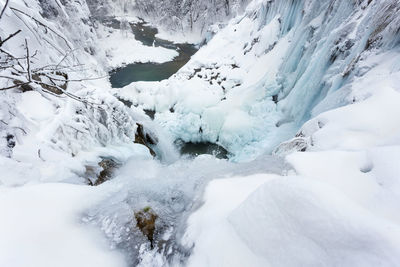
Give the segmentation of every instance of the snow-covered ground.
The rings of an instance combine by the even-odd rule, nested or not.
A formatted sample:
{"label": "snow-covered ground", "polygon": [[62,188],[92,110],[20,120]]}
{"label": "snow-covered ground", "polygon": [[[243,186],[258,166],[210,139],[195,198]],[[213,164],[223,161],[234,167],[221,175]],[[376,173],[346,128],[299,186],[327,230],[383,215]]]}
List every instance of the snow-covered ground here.
{"label": "snow-covered ground", "polygon": [[[172,61],[174,57],[178,56],[178,52],[174,50],[161,47],[156,47],[146,46],[136,39],[130,28],[123,30],[119,29],[115,29],[101,25],[100,24],[96,32],[97,32],[99,39],[99,45],[105,52],[108,59],[109,68],[116,68],[129,63],[144,63],[148,62],[161,63]],[[133,22],[132,19],[126,21],[129,22]]]}
{"label": "snow-covered ground", "polygon": [[2,237],[0,241],[0,265],[17,267],[36,266],[101,266],[105,267],[114,266],[126,266],[123,255],[117,252],[110,252],[108,244],[98,229],[83,225],[77,216],[100,200],[98,191],[93,188],[75,185],[56,183],[50,184],[28,185],[22,187],[12,188],[1,186],[0,191],[0,212],[1,216],[0,233]]}
{"label": "snow-covered ground", "polygon": [[[0,92],[0,130],[1,134],[0,179],[0,266],[14,267],[41,266],[181,266],[397,266],[400,261],[400,218],[398,214],[400,199],[399,167],[400,151],[400,39],[399,2],[394,0],[370,1],[322,0],[290,1],[252,0],[244,14],[234,18],[224,27],[216,25],[210,30],[216,34],[193,57],[189,63],[170,79],[159,82],[137,82],[118,90],[118,96],[134,103],[130,109],[112,95],[116,92],[105,79],[79,81],[84,77],[100,77],[110,68],[133,62],[165,62],[176,56],[178,52],[162,48],[142,46],[130,32],[108,28],[91,21],[88,3],[83,0],[60,4],[49,1],[29,1],[29,7],[21,0],[15,0],[9,5],[19,11],[8,8],[0,21],[1,38],[21,28],[23,32],[1,48],[17,56],[25,57],[24,39],[28,41],[32,52],[39,50],[32,60],[32,70],[51,64],[78,65],[70,70],[67,91],[75,98],[50,95],[35,83],[32,91],[8,90]],[[193,142],[207,141],[221,145],[233,154],[230,161],[201,156],[195,159],[179,158],[172,144],[175,139]],[[102,158],[111,158],[123,164],[112,180],[95,187],[88,186],[87,167],[95,167]],[[134,213],[149,206],[158,214],[156,249],[152,247],[137,227]],[[134,143],[138,122],[159,139],[155,149],[163,161],[152,158],[147,147]],[[143,109],[156,110],[154,122],[146,116]],[[11,79],[0,79],[1,87],[12,85]],[[0,75],[17,75],[5,69]]]}

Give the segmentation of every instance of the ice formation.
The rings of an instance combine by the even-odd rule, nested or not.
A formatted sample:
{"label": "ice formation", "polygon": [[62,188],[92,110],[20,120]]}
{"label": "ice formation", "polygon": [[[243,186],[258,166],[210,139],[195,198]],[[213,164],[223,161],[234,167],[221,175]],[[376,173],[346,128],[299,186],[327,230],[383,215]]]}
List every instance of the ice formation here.
{"label": "ice formation", "polygon": [[[15,37],[1,44],[1,62],[7,62],[6,52],[18,58],[30,57],[30,69],[20,60],[21,66],[0,68],[0,88],[26,82],[31,70],[36,76],[29,86],[0,91],[0,236],[0,265],[13,267],[36,266],[202,266],[397,266],[400,258],[399,178],[400,132],[400,3],[396,0],[331,0],[167,1],[79,0],[75,1],[15,0],[10,2],[0,20],[1,39],[21,29]],[[185,66],[169,79],[158,82],[136,82],[120,89],[113,89],[105,77],[111,69],[135,62],[167,62],[179,54],[175,50],[145,45],[135,39],[128,23],[138,21],[138,15],[160,28],[160,37],[184,41],[202,40],[200,49]],[[230,159],[225,161],[206,154],[193,159],[178,155],[174,144],[177,139],[183,142],[208,142],[217,144],[229,151]],[[153,212],[155,230],[151,241],[137,225],[137,213]],[[102,160],[114,161],[121,168],[110,171],[113,179],[93,187],[93,181],[103,169]],[[66,83],[55,82],[47,76],[55,66],[58,71],[57,77]],[[120,26],[114,27],[104,22],[111,17]],[[145,111],[155,111],[154,121],[148,117]],[[7,2],[0,0],[0,8]]]}

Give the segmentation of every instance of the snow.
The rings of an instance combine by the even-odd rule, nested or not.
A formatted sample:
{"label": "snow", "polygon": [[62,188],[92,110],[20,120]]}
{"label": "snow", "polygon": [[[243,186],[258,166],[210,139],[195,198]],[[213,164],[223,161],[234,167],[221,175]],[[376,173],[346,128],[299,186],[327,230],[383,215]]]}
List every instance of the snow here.
{"label": "snow", "polygon": [[[169,0],[165,2],[161,2],[152,0],[137,0],[132,3],[124,3],[123,5],[128,7],[128,13],[131,13],[143,18],[155,25],[160,29],[160,36],[165,39],[177,42],[190,42],[198,43],[209,34],[209,27],[215,24],[222,24],[231,18],[243,13],[246,6],[250,1],[246,0],[234,0],[227,2],[223,0],[211,0],[195,1],[191,0],[182,2],[178,0]],[[109,0],[104,0],[107,4],[114,3]],[[131,4],[131,9],[129,9]]]}
{"label": "snow", "polygon": [[100,200],[99,194],[89,187],[77,186],[65,184],[43,184],[39,185],[32,185],[19,188],[8,188],[1,185],[0,192],[0,212],[2,219],[0,223],[0,233],[2,237],[0,241],[0,265],[13,267],[36,266],[102,266],[106,267],[115,266],[126,266],[123,255],[115,251],[111,251],[106,242],[98,230],[83,224],[79,221],[80,213]]}
{"label": "snow", "polygon": [[[154,24],[166,22],[158,35],[173,40],[190,39],[208,34],[207,42],[181,70],[169,79],[159,82],[138,82],[114,91],[105,79],[68,83],[68,92],[84,99],[84,103],[62,95],[58,97],[47,94],[36,84],[32,91],[9,90],[0,92],[0,215],[0,266],[156,266],[396,266],[400,260],[400,185],[398,181],[400,149],[399,130],[400,76],[397,1],[327,1],[253,0],[241,16],[246,1],[201,13],[202,7],[209,7],[209,1],[190,2],[199,10],[167,10],[170,17],[153,17],[165,11],[164,6],[147,14]],[[21,28],[23,33],[1,47],[22,58],[26,52],[21,43],[27,38],[33,51],[38,50],[38,55],[32,58],[32,69],[59,63],[67,51],[72,51],[63,64],[86,65],[69,72],[70,79],[101,76],[110,69],[134,62],[164,62],[175,58],[177,51],[142,45],[130,32],[93,24],[88,18],[100,2],[80,0],[66,3],[17,0],[10,4],[30,14],[53,30],[47,29],[26,16],[17,19],[8,8],[1,21],[0,33],[2,37]],[[161,229],[158,241],[168,241],[164,251],[153,250],[135,224],[133,212],[150,206],[159,214]],[[232,156],[229,161],[203,155],[194,159],[180,158],[173,144],[177,138],[187,142],[212,142],[227,148]],[[122,164],[111,180],[95,187],[88,187],[87,166],[99,169],[97,163],[104,158],[111,158]],[[145,146],[133,143],[138,122],[159,140],[154,149],[160,158],[154,159]],[[225,25],[215,25],[206,33],[206,18],[216,15],[212,22],[234,17]],[[134,7],[130,3],[101,1],[110,4],[119,13]],[[197,12],[200,18],[189,32],[188,18]],[[154,122],[146,116],[143,109],[156,110]],[[131,109],[123,105],[114,95],[133,102]],[[121,21],[136,21],[135,17],[118,14]],[[1,79],[0,86],[10,85],[13,81]],[[160,3],[140,2],[142,7]],[[185,34],[172,33],[181,27]],[[1,75],[15,75],[7,70]],[[267,155],[272,152],[280,157]]]}
{"label": "snow", "polygon": [[[333,63],[327,63],[330,59],[324,57],[332,37],[340,31],[337,26],[338,21],[345,20],[342,34],[350,39],[359,38],[363,31],[360,25],[367,25],[370,12],[379,6],[363,6],[364,15],[359,10],[346,21],[345,14],[351,14],[347,3],[339,2],[332,6],[338,11],[336,19],[332,13],[328,14],[335,22],[328,22],[324,30],[333,32],[321,36],[316,46],[309,40],[305,40],[306,34],[289,30],[282,37],[283,21],[277,45],[264,56],[276,54],[272,62],[282,65],[268,67],[268,61],[262,62],[262,56],[251,61],[238,60],[241,56],[235,55],[239,68],[245,68],[248,61],[259,68],[263,66],[266,70],[259,69],[244,78],[237,90],[241,98],[230,99],[236,90],[231,88],[226,95],[231,110],[212,108],[211,116],[202,117],[203,129],[207,129],[203,120],[209,121],[212,115],[217,118],[213,125],[214,135],[208,133],[232,151],[249,158],[249,145],[267,145],[263,151],[274,142],[265,135],[265,131],[271,131],[271,125],[263,131],[247,131],[246,135],[237,137],[242,129],[259,127],[256,105],[265,101],[265,94],[256,94],[259,87],[278,96],[276,120],[288,133],[277,131],[283,141],[293,130],[288,125],[302,125],[294,138],[280,145],[275,151],[289,162],[294,170],[287,176],[264,174],[216,180],[209,183],[203,198],[204,204],[190,216],[182,243],[192,249],[187,266],[396,266],[399,259],[400,240],[398,208],[399,198],[398,182],[399,124],[399,53],[398,48],[384,51],[384,40],[380,53],[373,49],[365,51],[358,56],[365,40],[358,39],[353,54]],[[304,18],[312,28],[318,28],[326,22],[316,10],[325,5],[309,1]],[[242,126],[231,132],[237,135],[223,139],[228,131],[221,130],[226,118],[236,114],[233,121]],[[247,92],[252,92],[249,102],[254,106],[247,115],[257,122],[253,126],[249,125],[251,119],[234,112],[239,107],[242,112]],[[220,33],[196,55],[203,55],[213,44],[221,51]],[[234,20],[222,32],[230,30],[231,35],[240,30],[240,23],[247,23],[244,17],[238,25]],[[292,8],[294,13],[298,6],[287,6],[284,2],[273,7],[285,14]],[[197,63],[192,62],[193,66],[209,63],[211,57],[222,59],[221,52]],[[262,7],[264,3],[255,1],[249,6],[248,12]],[[272,11],[264,24],[272,23],[277,16]],[[314,50],[315,54],[302,57],[305,52]],[[246,147],[236,145],[246,138]],[[264,141],[254,143],[260,136],[264,134]],[[233,38],[224,45],[233,45]],[[261,179],[257,185],[253,183],[256,178]],[[346,77],[349,67],[353,73]],[[287,15],[281,15],[280,19],[288,19]],[[272,118],[273,113],[269,112],[268,120]],[[171,85],[178,75],[169,81]]]}
{"label": "snow", "polygon": [[[368,183],[361,189],[359,178],[353,178],[352,183],[358,184],[358,188],[351,188],[348,181],[356,171],[350,170],[357,158],[345,157],[340,153],[335,157],[343,162],[332,164],[331,169],[323,169],[330,164],[321,160],[334,159],[332,152],[328,155],[307,152],[302,156],[293,155],[296,170],[302,176],[290,176],[284,177],[265,174],[215,180],[209,183],[206,190],[202,207],[190,216],[187,229],[182,242],[187,246],[194,246],[187,266],[296,266],[300,265],[311,266],[396,266],[399,259],[400,228],[390,220],[371,212],[356,201],[359,196],[352,194],[347,195],[342,192],[362,192],[369,196]],[[328,181],[339,184],[344,187],[330,186]],[[315,172],[315,166],[322,166]],[[338,168],[344,166],[347,162],[347,168]],[[300,162],[301,157],[307,158]]]}
{"label": "snow", "polygon": [[108,59],[109,68],[113,69],[131,63],[148,63],[146,62],[162,63],[170,61],[179,54],[177,51],[160,47],[145,46],[140,41],[136,40],[134,34],[129,30],[113,29],[109,27],[100,26],[97,30],[97,33],[99,37],[99,44],[102,50],[104,50]]}
{"label": "snow", "polygon": [[[301,125],[311,118],[325,111],[352,103],[351,95],[365,88],[379,87],[384,84],[377,84],[384,79],[376,77],[384,76],[393,84],[398,76],[395,63],[399,51],[379,53],[372,49],[365,50],[368,34],[366,25],[373,27],[381,23],[382,9],[391,2],[366,6],[339,1],[330,13],[326,11],[330,1],[289,4],[284,1],[280,3],[271,3],[267,1],[254,1],[247,9],[245,15],[234,18],[193,56],[189,63],[167,81],[144,83],[133,83],[118,91],[118,95],[142,107],[156,111],[155,121],[166,129],[174,138],[194,142],[204,141],[217,142],[233,154],[232,160],[239,161],[253,159],[265,152],[270,152],[284,140],[293,136]],[[241,114],[237,119],[237,125],[247,122],[241,127],[230,128],[234,114]],[[377,9],[380,15],[373,22],[369,19]],[[210,102],[208,95],[212,91],[215,103]],[[215,121],[210,119],[209,114],[217,114]],[[365,99],[365,96],[357,96],[356,100]],[[200,99],[193,103],[192,97]],[[228,127],[222,127],[226,121]],[[176,112],[170,113],[171,107]],[[370,86],[372,81],[376,85]],[[235,131],[240,128],[240,133]],[[393,38],[387,35],[387,39]]]}
{"label": "snow", "polygon": [[27,92],[21,95],[21,99],[16,108],[26,117],[33,121],[45,121],[50,118],[54,115],[55,109],[51,102],[40,95],[40,93],[32,91],[33,92]]}
{"label": "snow", "polygon": [[399,239],[399,228],[385,221],[381,221],[371,214],[367,213],[338,192],[329,187],[297,177],[288,177],[274,180],[263,185],[235,210],[230,215],[229,220],[247,245],[258,255],[268,260],[271,266],[296,266],[300,265],[311,266],[395,266],[398,261]]}
{"label": "snow", "polygon": [[249,194],[269,179],[275,178],[261,175],[256,175],[251,177],[241,178],[235,178],[216,180],[210,181],[204,194],[204,203],[201,208],[192,214],[188,220],[188,226],[182,241],[184,245],[190,246],[194,246],[190,257],[187,266],[265,266],[266,261],[256,255],[242,242],[230,223],[227,220],[230,213],[247,198]]}

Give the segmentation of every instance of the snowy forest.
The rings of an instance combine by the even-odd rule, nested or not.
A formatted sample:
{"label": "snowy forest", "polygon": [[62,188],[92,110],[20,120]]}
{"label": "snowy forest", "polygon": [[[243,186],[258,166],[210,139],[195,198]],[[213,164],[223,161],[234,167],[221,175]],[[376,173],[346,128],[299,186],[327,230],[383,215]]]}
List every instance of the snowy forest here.
{"label": "snowy forest", "polygon": [[0,267],[312,267],[399,267],[400,260],[400,0],[0,0]]}

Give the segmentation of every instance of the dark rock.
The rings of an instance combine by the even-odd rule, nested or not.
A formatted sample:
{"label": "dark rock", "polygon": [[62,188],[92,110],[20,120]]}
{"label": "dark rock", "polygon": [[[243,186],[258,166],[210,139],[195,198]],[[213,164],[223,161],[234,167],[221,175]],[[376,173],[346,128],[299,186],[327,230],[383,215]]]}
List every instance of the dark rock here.
{"label": "dark rock", "polygon": [[16,143],[14,137],[14,135],[10,134],[9,133],[6,137],[7,143],[7,147],[11,149],[15,147]]}
{"label": "dark rock", "polygon": [[118,97],[116,98],[126,106],[129,108],[134,104],[130,101],[128,100],[126,100]]}
{"label": "dark rock", "polygon": [[151,145],[154,145],[158,143],[158,141],[156,138],[152,138],[150,134],[144,132],[144,129],[142,124],[136,123],[137,127],[137,130],[135,135],[135,139],[134,143],[141,144],[145,146],[149,149],[150,154],[154,157],[156,156],[156,155],[155,151],[151,148]]}
{"label": "dark rock", "polygon": [[144,109],[145,114],[151,118],[153,120],[155,116],[155,113],[157,113],[153,110]]}
{"label": "dark rock", "polygon": [[[44,89],[55,94],[59,95],[63,94],[63,90],[67,90],[68,80],[68,74],[63,72],[57,71],[56,71],[49,76],[43,73],[36,73],[32,74],[32,78],[33,82],[39,85]],[[42,77],[46,77],[46,81],[48,79],[50,80],[52,84],[50,84],[47,82],[43,82]],[[51,77],[53,77],[56,79],[51,79]]]}
{"label": "dark rock", "polygon": [[[120,164],[114,160],[110,158],[104,158],[103,160],[98,163],[98,164],[102,169],[102,170],[98,176],[96,181],[93,183],[90,181],[89,185],[91,183],[95,186],[99,185],[112,178],[113,173],[117,167],[118,168],[120,165]],[[85,170],[90,171],[90,167],[86,167],[87,169]]]}
{"label": "dark rock", "polygon": [[19,80],[15,80],[12,82],[16,85],[22,84],[19,87],[19,89],[23,92],[32,91],[33,89],[33,87],[29,84],[23,84],[25,83]]}
{"label": "dark rock", "polygon": [[152,248],[153,248],[154,242],[154,234],[156,227],[156,221],[158,217],[158,216],[150,207],[146,207],[141,210],[134,213],[135,218],[137,223],[136,225],[143,234],[150,241],[151,247]]}
{"label": "dark rock", "polygon": [[274,95],[273,94],[272,99],[276,105],[278,102],[278,95],[276,95],[278,94]]}

